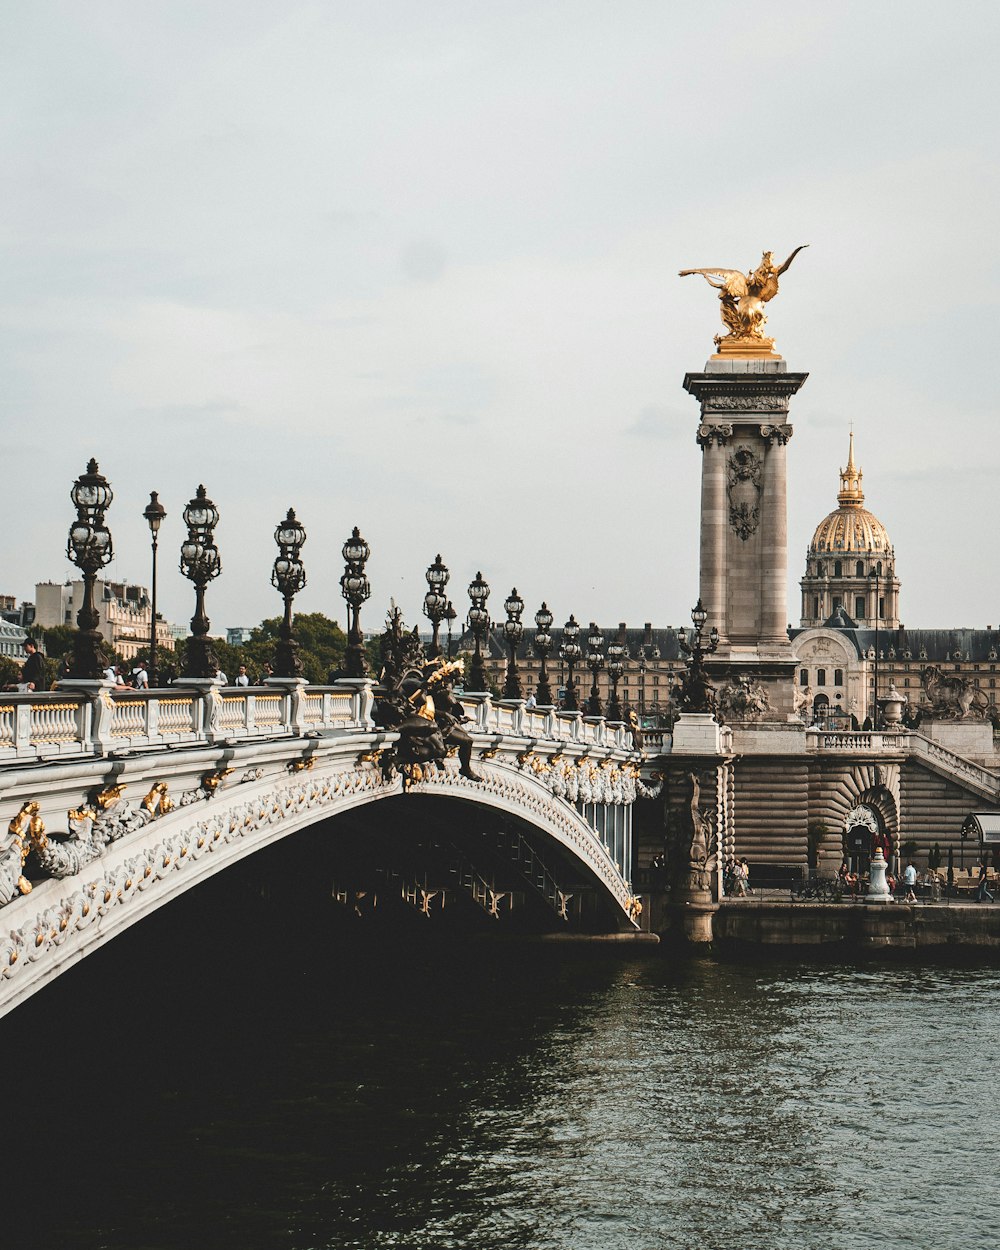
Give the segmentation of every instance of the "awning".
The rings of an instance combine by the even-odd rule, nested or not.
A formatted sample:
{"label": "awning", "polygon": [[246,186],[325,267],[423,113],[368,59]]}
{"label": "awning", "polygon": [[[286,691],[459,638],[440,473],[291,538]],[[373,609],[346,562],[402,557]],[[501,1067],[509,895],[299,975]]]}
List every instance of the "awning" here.
{"label": "awning", "polygon": [[990,812],[970,813],[965,820],[962,831],[964,836],[976,836],[982,844],[1000,844],[1000,811],[997,812]]}

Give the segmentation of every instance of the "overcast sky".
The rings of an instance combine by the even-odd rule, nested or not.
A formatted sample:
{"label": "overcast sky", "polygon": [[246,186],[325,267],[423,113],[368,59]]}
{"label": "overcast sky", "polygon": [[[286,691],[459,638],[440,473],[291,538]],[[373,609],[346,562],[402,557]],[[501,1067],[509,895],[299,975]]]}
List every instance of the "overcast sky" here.
{"label": "overcast sky", "polygon": [[269,582],[275,524],[293,505],[309,531],[299,609],[340,615],[341,544],[356,524],[372,546],[366,627],[376,628],[392,595],[414,621],[428,564],[441,552],[459,612],[478,568],[492,585],[494,615],[513,584],[533,609],[545,597],[559,620],[681,624],[697,596],[700,468],[696,402],[681,389],[684,371],[702,369],[719,326],[716,294],[679,268],[715,265],[745,269],[808,242],[769,308],[769,329],[791,368],[811,375],[791,407],[788,620],[797,622],[803,556],[815,525],[834,507],[852,420],[868,504],[895,542],[907,626],[997,625],[995,503],[999,480],[994,334],[987,302],[997,280],[998,162],[996,70],[1000,7],[994,3],[551,2],[142,2],[0,2],[0,391],[4,462],[0,591],[31,599],[35,580],[65,578],[70,484],[93,454],[113,484],[114,576],[149,584],[149,535],[141,514],[154,488],[169,512],[161,534],[161,610],[175,622],[190,618],[194,592],[176,570],[183,506],[202,481],[223,514],[217,533],[224,571],[207,598],[214,631],[277,614],[281,602]]}

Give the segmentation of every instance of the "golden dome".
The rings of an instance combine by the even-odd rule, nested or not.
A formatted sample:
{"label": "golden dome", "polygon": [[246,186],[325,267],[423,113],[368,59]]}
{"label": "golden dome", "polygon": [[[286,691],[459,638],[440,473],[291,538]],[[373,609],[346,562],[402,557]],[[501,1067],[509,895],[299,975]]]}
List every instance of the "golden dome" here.
{"label": "golden dome", "polygon": [[892,551],[892,544],[886,529],[878,519],[863,507],[862,472],[855,466],[853,436],[851,431],[848,465],[840,471],[841,487],[837,497],[840,506],[826,517],[815,530],[810,549],[814,553],[845,553],[849,554],[875,552],[888,553]]}

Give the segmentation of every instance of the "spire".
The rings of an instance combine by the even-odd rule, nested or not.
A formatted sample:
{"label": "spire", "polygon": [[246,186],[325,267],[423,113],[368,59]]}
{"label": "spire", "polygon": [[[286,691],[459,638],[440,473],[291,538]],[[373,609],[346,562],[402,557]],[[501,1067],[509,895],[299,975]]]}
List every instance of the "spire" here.
{"label": "spire", "polygon": [[862,472],[855,466],[853,432],[852,428],[849,438],[849,456],[846,468],[840,470],[841,488],[837,497],[840,507],[849,506],[861,507],[864,502],[864,495],[862,489]]}

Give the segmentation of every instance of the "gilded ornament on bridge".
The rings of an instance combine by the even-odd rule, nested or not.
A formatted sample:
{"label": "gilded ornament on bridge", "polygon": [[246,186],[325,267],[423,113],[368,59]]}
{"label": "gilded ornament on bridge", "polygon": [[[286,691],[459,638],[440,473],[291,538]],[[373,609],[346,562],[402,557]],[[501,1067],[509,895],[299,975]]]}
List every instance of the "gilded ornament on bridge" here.
{"label": "gilded ornament on bridge", "polygon": [[745,274],[739,270],[716,267],[682,270],[678,276],[701,275],[719,291],[721,317],[728,333],[714,338],[720,356],[779,359],[773,352],[774,340],[763,335],[763,327],[767,319],[763,308],[779,291],[778,279],[788,269],[798,252],[808,245],[801,245],[779,266],[775,266],[772,252],[764,252],[759,267]]}

